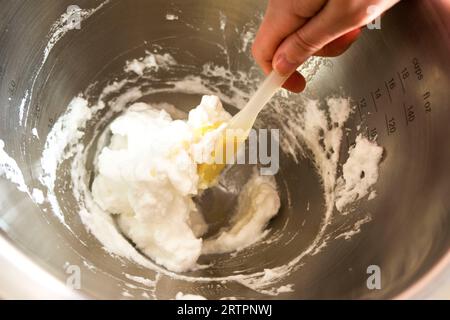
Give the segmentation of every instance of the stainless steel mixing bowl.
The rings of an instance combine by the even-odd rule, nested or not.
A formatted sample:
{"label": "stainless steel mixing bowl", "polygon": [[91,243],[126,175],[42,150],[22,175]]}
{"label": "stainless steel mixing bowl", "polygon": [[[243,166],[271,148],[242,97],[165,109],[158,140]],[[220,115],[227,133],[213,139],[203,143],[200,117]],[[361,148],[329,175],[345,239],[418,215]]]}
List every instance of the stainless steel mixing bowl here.
{"label": "stainless steel mixing bowl", "polygon": [[[277,298],[418,298],[434,296],[439,291],[442,297],[450,297],[450,141],[450,62],[450,6],[447,1],[412,1],[403,1],[383,18],[381,30],[366,30],[360,40],[342,57],[329,60],[308,71],[308,96],[322,98],[342,91],[356,102],[355,111],[349,123],[349,144],[354,138],[354,128],[361,124],[385,149],[385,159],[381,166],[381,175],[376,187],[379,196],[373,201],[359,203],[357,210],[371,213],[372,221],[361,228],[361,232],[348,241],[341,239],[333,240],[318,254],[305,259],[302,266],[285,281],[294,284],[294,292],[281,294]],[[38,186],[39,161],[46,137],[55,120],[65,109],[71,99],[94,81],[104,82],[122,70],[125,60],[142,55],[147,45],[158,44],[174,53],[176,58],[199,68],[208,61],[229,66],[231,70],[251,69],[252,63],[248,47],[242,50],[241,35],[260,21],[265,5],[264,1],[240,0],[215,1],[197,0],[112,0],[81,23],[81,28],[70,31],[55,43],[45,63],[41,66],[52,26],[74,1],[68,0],[0,0],[0,137],[5,143],[8,154],[15,158],[29,186]],[[96,239],[85,230],[77,214],[69,185],[61,183],[58,198],[73,233],[67,230],[45,205],[39,206],[6,179],[0,179],[0,294],[4,297],[63,297],[124,298],[123,293],[140,299],[149,288],[126,277],[123,273],[152,278],[152,272],[126,260],[106,254]],[[296,233],[305,219],[306,224],[293,241],[259,249],[239,260],[223,257],[220,266],[201,272],[214,275],[230,274],[235,269],[257,270],[286,262],[308,245],[317,229],[323,204],[321,184],[310,162],[306,157],[297,164],[284,158],[279,178],[293,197],[291,208],[285,204],[286,196],[282,194],[283,209],[270,226],[276,233],[290,217],[286,233]],[[158,298],[173,298],[178,291],[203,295],[208,298],[231,296],[242,298],[271,298],[236,283],[192,283],[175,280],[162,276],[155,291]],[[81,289],[72,291],[65,287],[68,264],[81,267]],[[369,290],[366,284],[370,264],[381,268],[382,284],[381,290]],[[177,105],[194,105],[198,96],[171,97]],[[96,8],[102,1],[78,0],[77,5],[82,8]],[[32,128],[38,128],[40,140],[32,139]],[[223,33],[220,27],[220,20],[228,22]],[[167,19],[166,14],[176,15],[178,19]],[[310,212],[305,208],[308,201],[311,205]]]}

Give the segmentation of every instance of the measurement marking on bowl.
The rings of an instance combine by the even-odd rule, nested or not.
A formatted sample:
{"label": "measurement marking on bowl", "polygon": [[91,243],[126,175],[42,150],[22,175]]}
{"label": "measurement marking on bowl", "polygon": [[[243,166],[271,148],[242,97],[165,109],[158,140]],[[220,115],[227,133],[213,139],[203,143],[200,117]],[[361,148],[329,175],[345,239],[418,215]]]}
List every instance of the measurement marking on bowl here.
{"label": "measurement marking on bowl", "polygon": [[32,114],[32,115],[34,119],[34,120],[38,122],[39,121],[41,117],[41,113],[42,109],[39,104],[36,104],[33,109]]}
{"label": "measurement marking on bowl", "polygon": [[431,100],[430,102],[431,95],[430,91],[427,91],[423,96],[423,98],[425,102],[424,106],[426,113],[431,113],[432,110],[431,105]]}
{"label": "measurement marking on bowl", "polygon": [[8,92],[11,98],[12,97],[15,95],[17,87],[17,81],[15,80],[11,80],[9,83],[8,90]]}
{"label": "measurement marking on bowl", "polygon": [[[384,115],[385,129],[387,136],[393,136],[403,127],[408,128],[423,115],[419,113],[420,100],[423,100],[423,109],[426,115],[431,113],[431,92],[427,89],[422,96],[418,95],[408,95],[408,86],[415,85],[425,79],[425,73],[421,64],[417,57],[410,57],[410,64],[402,67],[397,70],[389,80],[383,82],[384,89],[380,86],[372,90],[368,90],[366,95],[360,98],[356,105],[358,112],[359,118],[361,122],[369,120],[373,117],[384,107],[389,107],[390,111],[385,110]],[[379,133],[378,128],[368,125],[365,130],[366,134],[369,139],[376,139]],[[368,106],[368,99],[375,112],[373,115]],[[352,145],[349,140],[348,146]],[[410,77],[415,74],[417,77]],[[402,90],[395,90],[400,87]],[[400,117],[405,120],[400,121]]]}
{"label": "measurement marking on bowl", "polygon": [[391,104],[392,102],[391,90],[395,89],[396,86],[394,78],[390,79],[392,80],[386,81],[385,82],[385,87],[388,94],[389,100]]}
{"label": "measurement marking on bowl", "polygon": [[372,92],[371,91],[371,95],[374,107],[376,112],[378,112],[378,107],[376,101],[377,100],[382,97],[381,96],[380,89],[378,89],[374,92],[376,93]]}
{"label": "measurement marking on bowl", "polygon": [[405,116],[406,126],[407,126],[414,121],[416,117],[414,109],[414,105],[406,106],[406,103],[403,103],[403,107]]}
{"label": "measurement marking on bowl", "polygon": [[385,118],[387,133],[388,136],[393,134],[396,133],[397,129],[397,125],[396,120],[394,117],[388,117],[387,113],[386,115],[385,113]]}
{"label": "measurement marking on bowl", "polygon": [[[397,72],[397,75],[401,85],[403,93],[406,94],[406,90],[405,86],[404,81],[405,80],[409,77],[409,73],[406,67],[405,66],[400,75],[400,72]],[[403,80],[402,78],[403,76]]]}

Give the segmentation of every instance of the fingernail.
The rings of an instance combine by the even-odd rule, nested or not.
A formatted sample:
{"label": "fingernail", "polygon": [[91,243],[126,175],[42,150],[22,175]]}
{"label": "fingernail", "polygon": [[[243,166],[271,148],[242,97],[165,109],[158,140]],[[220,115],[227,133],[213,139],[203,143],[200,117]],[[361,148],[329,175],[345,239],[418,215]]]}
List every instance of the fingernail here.
{"label": "fingernail", "polygon": [[298,65],[297,63],[292,62],[288,60],[284,54],[280,54],[276,60],[274,67],[275,71],[282,76],[286,76],[292,73],[297,69]]}

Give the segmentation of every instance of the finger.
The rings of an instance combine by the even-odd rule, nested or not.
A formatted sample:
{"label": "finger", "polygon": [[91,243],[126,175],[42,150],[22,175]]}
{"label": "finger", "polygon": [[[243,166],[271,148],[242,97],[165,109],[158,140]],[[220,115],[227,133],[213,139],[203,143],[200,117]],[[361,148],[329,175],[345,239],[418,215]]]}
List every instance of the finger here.
{"label": "finger", "polygon": [[294,72],[288,79],[284,84],[283,87],[284,88],[290,91],[295,93],[299,93],[303,91],[305,89],[306,85],[306,81],[304,77],[299,73],[298,72]]}
{"label": "finger", "polygon": [[[315,54],[316,56],[333,57],[341,55],[344,52],[357,40],[361,33],[361,29],[358,28],[354,30],[335,40],[320,50]],[[305,89],[306,85],[306,81],[304,77],[298,72],[294,72],[282,87],[294,93],[300,93]]]}
{"label": "finger", "polygon": [[265,16],[257,34],[252,48],[252,52],[255,59],[267,75],[272,69],[272,60],[277,49],[284,39],[290,35],[295,30],[301,27],[313,16],[318,12],[327,0],[310,1],[294,0],[279,0],[275,1],[271,0],[268,5]]}
{"label": "finger", "polygon": [[362,31],[358,28],[354,30],[335,40],[328,44],[319,51],[315,53],[316,56],[329,57],[335,57],[340,55],[344,53],[359,37]]}

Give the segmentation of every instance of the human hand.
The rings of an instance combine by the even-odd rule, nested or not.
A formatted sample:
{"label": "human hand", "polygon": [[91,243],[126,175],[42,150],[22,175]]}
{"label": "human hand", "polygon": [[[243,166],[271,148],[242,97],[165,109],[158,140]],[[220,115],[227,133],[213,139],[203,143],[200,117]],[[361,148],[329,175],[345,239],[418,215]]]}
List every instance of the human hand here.
{"label": "human hand", "polygon": [[[300,92],[304,90],[306,83],[302,75],[295,70],[310,57],[314,55],[333,57],[342,54],[359,36],[361,27],[365,26],[401,0],[270,0],[265,15],[252,48],[253,56],[266,74],[270,73],[273,69],[283,76],[291,75],[284,85],[286,89],[295,92]],[[374,7],[378,10],[368,10]]]}

